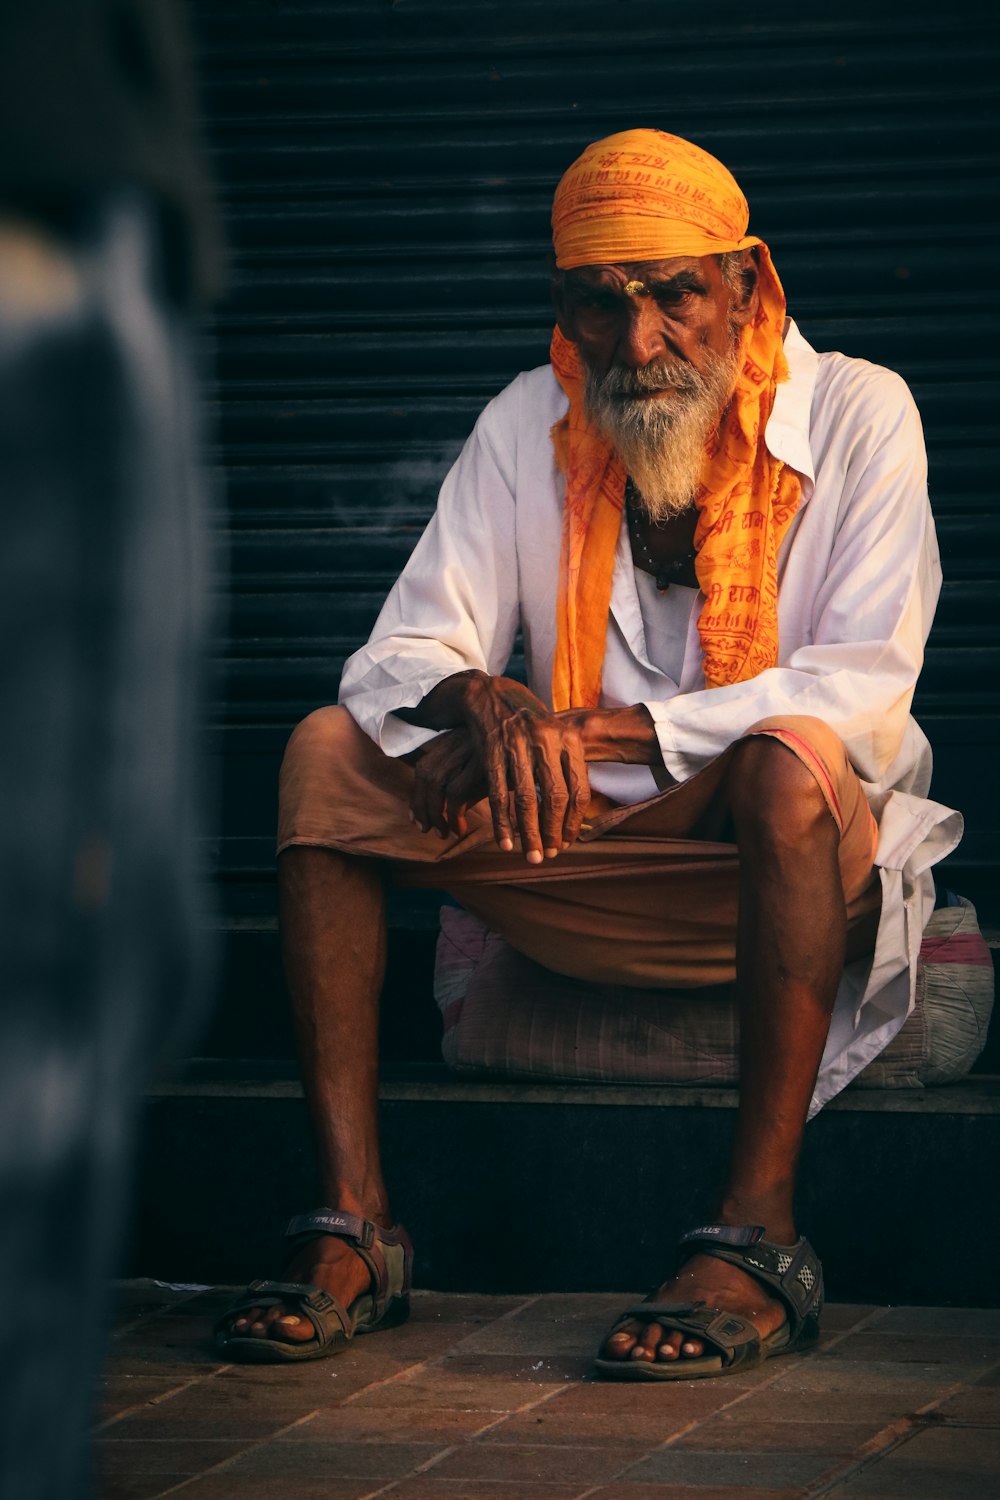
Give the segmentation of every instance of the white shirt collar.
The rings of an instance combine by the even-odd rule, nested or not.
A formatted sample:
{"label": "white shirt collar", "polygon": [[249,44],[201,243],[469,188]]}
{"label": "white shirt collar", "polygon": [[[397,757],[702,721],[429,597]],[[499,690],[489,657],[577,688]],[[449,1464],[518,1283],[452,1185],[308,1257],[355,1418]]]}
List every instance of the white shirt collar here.
{"label": "white shirt collar", "polygon": [[817,373],[819,356],[799,331],[794,321],[788,318],[784,340],[784,351],[789,365],[789,379],[777,386],[772,411],[765,430],[765,441],[771,454],[789,465],[811,483],[803,491],[803,501],[808,499],[815,481],[815,471],[810,443],[811,408]]}

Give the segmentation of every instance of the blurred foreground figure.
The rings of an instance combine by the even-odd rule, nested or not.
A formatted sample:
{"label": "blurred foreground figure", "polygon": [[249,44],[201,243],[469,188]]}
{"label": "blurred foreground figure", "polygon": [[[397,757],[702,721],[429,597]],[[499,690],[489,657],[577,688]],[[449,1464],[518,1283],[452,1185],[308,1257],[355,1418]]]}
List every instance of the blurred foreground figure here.
{"label": "blurred foreground figure", "polygon": [[183,63],[170,7],[159,3],[69,4],[36,0],[0,11],[0,482],[3,496],[2,588],[3,678],[0,975],[0,1195],[3,1223],[0,1275],[7,1305],[0,1340],[5,1400],[0,1407],[0,1492],[7,1500],[54,1500],[88,1493],[86,1438],[127,1201],[138,1106],[156,1054],[194,1019],[198,988],[192,727],[205,599],[203,517],[195,450],[189,325],[192,306],[210,281],[211,247],[203,229],[204,189],[191,142]]}

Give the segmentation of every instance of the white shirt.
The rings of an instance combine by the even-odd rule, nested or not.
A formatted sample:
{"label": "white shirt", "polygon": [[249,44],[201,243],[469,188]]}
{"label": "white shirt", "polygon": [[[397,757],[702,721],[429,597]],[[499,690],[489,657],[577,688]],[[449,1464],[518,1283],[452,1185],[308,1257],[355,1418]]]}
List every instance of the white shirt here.
{"label": "white shirt", "polygon": [[[678,780],[687,779],[761,717],[785,713],[819,716],[841,735],[879,822],[883,907],[874,958],[849,964],[842,981],[813,1101],[814,1113],[888,1043],[912,1008],[918,946],[934,900],[930,867],[959,843],[961,815],[928,800],[932,754],[909,709],[942,578],[926,485],[926,460],[919,416],[903,379],[886,369],[836,353],[817,354],[790,321],[784,338],[791,378],[778,387],[765,437],[769,450],[802,476],[802,501],[778,553],[779,665],[746,682],[706,690],[697,622],[703,597],[698,590],[672,587],[663,597],[648,594],[652,582],[634,568],[624,515],[615,560],[600,706],[645,704],[653,718],[665,767]],[[395,717],[395,709],[415,706],[440,680],[469,667],[502,674],[521,627],[530,689],[550,703],[564,486],[554,461],[550,429],[566,412],[567,400],[548,365],[520,375],[487,406],[441,490],[436,512],[384,605],[370,640],[345,666],[339,695],[362,729],[391,756],[409,752],[434,735]],[[627,804],[656,794],[647,767],[591,764],[591,787]],[[654,602],[662,611],[658,629],[646,629]]]}

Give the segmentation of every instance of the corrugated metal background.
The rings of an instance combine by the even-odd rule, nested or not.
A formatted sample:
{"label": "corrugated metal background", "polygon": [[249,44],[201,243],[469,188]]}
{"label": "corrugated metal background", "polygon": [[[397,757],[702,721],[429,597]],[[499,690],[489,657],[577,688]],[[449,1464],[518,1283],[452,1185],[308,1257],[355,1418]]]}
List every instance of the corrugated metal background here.
{"label": "corrugated metal background", "polygon": [[[770,243],[794,314],[810,341],[896,367],[912,385],[926,425],[946,584],[916,707],[937,754],[936,796],[964,808],[971,828],[951,879],[997,917],[995,766],[1000,724],[1000,518],[996,501],[998,391],[996,245],[998,20],[980,4],[847,4],[836,9],[766,3],[752,8],[584,0],[466,4],[441,0],[197,0],[193,7],[209,135],[231,250],[230,292],[210,325],[219,378],[218,430],[227,491],[232,584],[223,687],[208,729],[223,766],[224,814],[216,855],[231,949],[227,1005],[212,1044],[244,1054],[267,1045],[276,985],[272,948],[259,940],[273,925],[272,847],[276,769],[287,733],[302,713],[334,698],[342,660],[360,642],[434,503],[438,483],[485,401],[520,370],[545,361],[551,323],[546,274],[549,199],[561,171],[591,138],[645,123],[691,137],[729,164],[751,200],[752,228]],[[259,1018],[237,1039],[225,1037],[235,1014]]]}

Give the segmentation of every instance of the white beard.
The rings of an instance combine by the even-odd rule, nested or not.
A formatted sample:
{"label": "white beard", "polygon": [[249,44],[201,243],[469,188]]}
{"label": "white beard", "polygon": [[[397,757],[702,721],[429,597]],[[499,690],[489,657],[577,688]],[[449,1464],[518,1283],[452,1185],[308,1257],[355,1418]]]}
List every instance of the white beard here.
{"label": "white beard", "polygon": [[[739,371],[738,345],[727,355],[711,354],[704,374],[687,365],[662,362],[635,370],[614,366],[601,377],[586,369],[584,408],[589,421],[613,448],[626,467],[648,518],[660,523],[689,509],[693,505],[705,457],[705,441],[720,419],[734,388]],[[675,394],[659,399],[642,398],[641,392],[669,389]]]}

